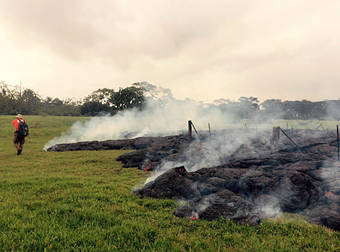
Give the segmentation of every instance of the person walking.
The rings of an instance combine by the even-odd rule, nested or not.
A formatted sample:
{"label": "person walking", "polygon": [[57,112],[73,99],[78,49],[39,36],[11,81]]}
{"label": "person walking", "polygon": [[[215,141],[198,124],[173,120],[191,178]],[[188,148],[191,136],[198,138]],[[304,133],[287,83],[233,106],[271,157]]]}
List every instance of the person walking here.
{"label": "person walking", "polygon": [[14,145],[17,151],[17,155],[19,155],[22,153],[24,142],[25,144],[25,138],[28,134],[28,126],[26,122],[23,118],[21,114],[18,114],[14,120],[12,121],[12,125],[13,125],[15,129],[14,136]]}

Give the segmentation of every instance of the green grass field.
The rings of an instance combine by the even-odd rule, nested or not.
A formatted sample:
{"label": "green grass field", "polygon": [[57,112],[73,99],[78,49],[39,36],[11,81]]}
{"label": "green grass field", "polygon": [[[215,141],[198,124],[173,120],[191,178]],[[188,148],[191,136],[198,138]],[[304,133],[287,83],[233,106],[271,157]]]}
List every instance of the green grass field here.
{"label": "green grass field", "polygon": [[0,250],[49,251],[61,250],[104,251],[271,251],[340,251],[340,232],[335,232],[323,227],[309,224],[299,217],[287,215],[278,219],[265,221],[257,227],[238,225],[223,219],[209,222],[202,220],[193,221],[172,216],[177,203],[170,200],[140,199],[131,192],[133,188],[143,183],[147,174],[136,169],[122,169],[121,164],[114,160],[124,151],[87,151],[56,153],[50,153],[42,150],[44,143],[68,129],[76,120],[86,120],[86,118],[70,117],[49,117],[29,116],[25,117],[30,126],[30,133],[21,156],[17,156],[12,141],[13,129],[10,123],[13,117],[9,116],[0,116]]}

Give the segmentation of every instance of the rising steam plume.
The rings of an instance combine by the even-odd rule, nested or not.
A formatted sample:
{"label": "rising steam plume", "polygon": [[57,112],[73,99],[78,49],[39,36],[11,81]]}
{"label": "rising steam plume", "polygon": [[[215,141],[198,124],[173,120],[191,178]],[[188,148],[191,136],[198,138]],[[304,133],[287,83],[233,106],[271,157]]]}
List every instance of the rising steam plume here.
{"label": "rising steam plume", "polygon": [[59,137],[53,139],[46,144],[44,150],[56,144],[63,143],[71,143],[83,141],[98,141],[114,139],[131,138],[145,136],[162,136],[172,134],[177,134],[186,129],[188,120],[193,120],[197,128],[208,130],[208,122],[215,128],[224,128],[230,120],[230,117],[213,106],[189,99],[183,100],[178,100],[174,98],[169,91],[163,92],[161,97],[157,97],[153,94],[147,98],[145,108],[141,111],[137,109],[132,109],[119,112],[113,116],[106,116],[96,117],[84,122],[77,122],[72,126],[70,130],[64,133]]}

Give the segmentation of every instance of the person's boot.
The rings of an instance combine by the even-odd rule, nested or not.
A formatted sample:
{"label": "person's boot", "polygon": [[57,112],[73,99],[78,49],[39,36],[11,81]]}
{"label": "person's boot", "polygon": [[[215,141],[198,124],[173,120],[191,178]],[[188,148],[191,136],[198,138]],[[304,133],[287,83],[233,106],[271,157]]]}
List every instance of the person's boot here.
{"label": "person's boot", "polygon": [[17,151],[17,155],[20,155],[22,151],[22,149],[18,149]]}

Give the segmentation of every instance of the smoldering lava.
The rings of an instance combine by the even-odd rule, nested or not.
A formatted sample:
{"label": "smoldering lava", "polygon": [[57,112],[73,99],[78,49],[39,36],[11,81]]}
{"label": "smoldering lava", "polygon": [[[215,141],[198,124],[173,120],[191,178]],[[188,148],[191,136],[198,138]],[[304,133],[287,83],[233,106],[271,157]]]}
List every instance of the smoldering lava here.
{"label": "smoldering lava", "polygon": [[[124,162],[125,167],[137,167],[147,170],[156,170],[157,177],[134,192],[141,197],[167,198],[183,200],[187,203],[175,210],[175,215],[194,219],[201,218],[210,220],[222,217],[241,223],[256,224],[265,218],[275,216],[283,212],[300,214],[313,223],[321,224],[340,231],[340,165],[335,158],[337,150],[335,136],[326,132],[306,131],[296,131],[291,135],[298,147],[292,145],[287,138],[282,139],[274,146],[270,143],[270,139],[264,135],[253,135],[245,136],[241,142],[234,139],[238,134],[229,134],[230,139],[220,136],[204,136],[194,140],[184,135],[155,138],[142,138],[126,140],[113,148],[131,148],[137,151],[123,155],[117,159]],[[49,150],[62,150],[99,149],[99,145],[105,149],[110,149],[108,141],[103,142],[86,142],[70,145],[56,145]],[[206,166],[197,167],[197,162]],[[223,142],[224,146],[213,146]],[[228,141],[232,147],[228,149]],[[206,151],[211,154],[205,156]]]}

